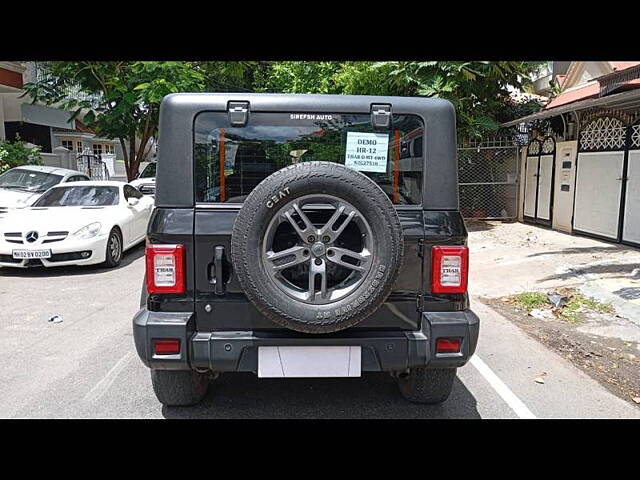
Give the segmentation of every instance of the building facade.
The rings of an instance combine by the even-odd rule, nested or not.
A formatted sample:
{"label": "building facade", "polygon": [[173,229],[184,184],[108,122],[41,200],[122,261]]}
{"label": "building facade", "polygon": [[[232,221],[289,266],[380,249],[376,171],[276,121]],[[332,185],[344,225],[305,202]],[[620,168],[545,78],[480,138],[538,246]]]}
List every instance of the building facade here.
{"label": "building facade", "polygon": [[[118,140],[99,137],[94,131],[88,128],[78,119],[71,120],[70,112],[50,106],[32,104],[30,96],[24,96],[24,84],[38,79],[43,73],[37,62],[0,62],[0,140],[14,140],[18,137],[25,142],[40,146],[44,163],[57,165],[59,161],[57,153],[62,146],[73,154],[88,152],[112,161],[113,165],[112,174],[118,178],[126,177],[124,166],[124,156],[121,144]],[[152,138],[152,143],[148,157],[155,157],[155,143]],[[81,96],[82,92],[71,92]]]}
{"label": "building facade", "polygon": [[529,144],[521,150],[520,187],[518,218],[522,221],[539,224],[570,233],[577,233],[626,244],[640,246],[640,62],[571,62],[565,72],[556,74],[553,83],[560,92],[550,100],[540,112],[505,124],[506,127],[526,128],[529,132]]}

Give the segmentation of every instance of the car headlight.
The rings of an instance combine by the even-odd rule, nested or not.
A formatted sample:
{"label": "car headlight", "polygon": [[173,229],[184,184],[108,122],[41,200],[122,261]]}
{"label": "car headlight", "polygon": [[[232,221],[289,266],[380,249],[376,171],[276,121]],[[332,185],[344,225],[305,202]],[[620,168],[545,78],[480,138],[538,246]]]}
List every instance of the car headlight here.
{"label": "car headlight", "polygon": [[74,237],[84,238],[86,239],[94,237],[99,234],[102,225],[98,222],[94,222],[80,229],[73,234]]}

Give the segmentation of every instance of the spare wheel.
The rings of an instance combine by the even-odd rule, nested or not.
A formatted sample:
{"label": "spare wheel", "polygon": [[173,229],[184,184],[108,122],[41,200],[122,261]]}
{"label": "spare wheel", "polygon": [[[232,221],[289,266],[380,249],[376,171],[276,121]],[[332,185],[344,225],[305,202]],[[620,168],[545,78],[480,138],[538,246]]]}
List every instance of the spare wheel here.
{"label": "spare wheel", "polygon": [[235,272],[246,295],[259,311],[278,325],[303,333],[326,333],[339,331],[355,325],[373,313],[388,297],[401,265],[403,250],[403,240],[399,218],[387,195],[373,181],[363,174],[340,164],[314,161],[291,165],[274,173],[261,182],[247,197],[234,223],[232,237],[232,259]]}

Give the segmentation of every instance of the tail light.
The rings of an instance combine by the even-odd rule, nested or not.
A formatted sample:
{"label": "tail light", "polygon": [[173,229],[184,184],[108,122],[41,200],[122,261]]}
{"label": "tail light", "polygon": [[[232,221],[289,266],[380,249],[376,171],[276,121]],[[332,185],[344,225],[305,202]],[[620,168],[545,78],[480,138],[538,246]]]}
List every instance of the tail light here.
{"label": "tail light", "polygon": [[147,244],[145,251],[146,263],[146,277],[147,289],[150,294],[159,293],[184,293],[185,289],[184,268],[184,245],[167,245]]}
{"label": "tail light", "polygon": [[436,342],[436,353],[456,353],[460,352],[461,346],[461,338],[438,338]]}
{"label": "tail light", "polygon": [[464,246],[434,246],[432,249],[432,282],[431,289],[432,293],[465,293],[467,290],[468,274],[468,247]]}

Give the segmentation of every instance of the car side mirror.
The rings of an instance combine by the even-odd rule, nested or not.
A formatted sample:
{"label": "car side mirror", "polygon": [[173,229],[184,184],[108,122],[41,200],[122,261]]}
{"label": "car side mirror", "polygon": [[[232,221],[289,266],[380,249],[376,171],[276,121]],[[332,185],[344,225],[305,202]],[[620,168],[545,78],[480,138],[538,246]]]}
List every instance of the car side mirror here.
{"label": "car side mirror", "polygon": [[127,201],[129,206],[134,206],[138,204],[139,202],[139,200],[138,199],[134,197],[129,197]]}

